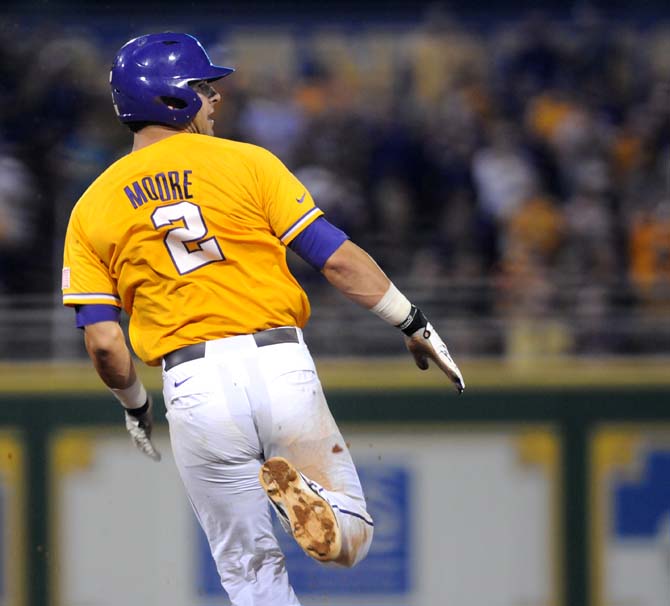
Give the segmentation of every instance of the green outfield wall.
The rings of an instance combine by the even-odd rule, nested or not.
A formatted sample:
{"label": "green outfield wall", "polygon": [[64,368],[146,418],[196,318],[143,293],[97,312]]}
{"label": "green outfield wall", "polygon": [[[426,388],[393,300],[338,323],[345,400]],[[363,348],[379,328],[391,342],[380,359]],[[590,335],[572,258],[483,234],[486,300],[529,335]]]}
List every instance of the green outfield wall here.
{"label": "green outfield wall", "polygon": [[[571,386],[519,384],[513,387],[499,385],[475,386],[460,397],[434,383],[424,389],[417,385],[356,388],[346,388],[326,385],[329,402],[334,415],[344,428],[354,425],[383,431],[397,427],[417,426],[478,428],[530,424],[551,426],[560,440],[560,472],[561,582],[560,603],[564,606],[604,606],[601,590],[593,585],[602,582],[594,566],[600,565],[592,544],[597,536],[592,527],[599,513],[592,511],[594,499],[593,437],[604,427],[654,430],[670,427],[670,387],[661,371],[655,383],[625,382],[615,387],[575,385]],[[19,606],[42,606],[54,604],[50,595],[49,574],[51,543],[55,534],[49,526],[50,475],[49,440],[55,431],[67,428],[122,425],[124,420],[117,404],[97,385],[93,391],[69,392],[67,388],[48,390],[36,386],[34,394],[25,383],[24,389],[0,391],[0,425],[20,450],[20,492],[25,515],[11,523],[23,526],[15,529],[24,546],[13,555],[21,561],[12,568],[22,586],[14,590],[17,597],[5,602]],[[159,425],[165,423],[160,392],[154,391],[158,404],[156,417]],[[504,373],[499,375],[495,383],[503,382]],[[4,374],[5,387],[11,378]],[[152,387],[157,387],[154,376]]]}

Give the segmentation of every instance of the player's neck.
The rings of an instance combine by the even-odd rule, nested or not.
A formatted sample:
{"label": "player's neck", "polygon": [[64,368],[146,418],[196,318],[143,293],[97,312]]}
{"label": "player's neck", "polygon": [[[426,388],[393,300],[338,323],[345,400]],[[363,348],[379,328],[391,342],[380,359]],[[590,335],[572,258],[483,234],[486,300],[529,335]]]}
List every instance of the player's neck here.
{"label": "player's neck", "polygon": [[183,130],[179,130],[161,125],[149,125],[134,134],[133,146],[132,151],[136,151],[174,135],[184,132]]}

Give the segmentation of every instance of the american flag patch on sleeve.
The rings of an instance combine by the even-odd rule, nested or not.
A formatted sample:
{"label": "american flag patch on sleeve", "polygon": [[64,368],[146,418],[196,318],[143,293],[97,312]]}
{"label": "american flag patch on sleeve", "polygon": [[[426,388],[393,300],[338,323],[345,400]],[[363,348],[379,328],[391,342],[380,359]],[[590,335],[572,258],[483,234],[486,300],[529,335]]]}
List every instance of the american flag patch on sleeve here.
{"label": "american flag patch on sleeve", "polygon": [[65,289],[70,288],[70,268],[65,266],[62,270],[62,289]]}

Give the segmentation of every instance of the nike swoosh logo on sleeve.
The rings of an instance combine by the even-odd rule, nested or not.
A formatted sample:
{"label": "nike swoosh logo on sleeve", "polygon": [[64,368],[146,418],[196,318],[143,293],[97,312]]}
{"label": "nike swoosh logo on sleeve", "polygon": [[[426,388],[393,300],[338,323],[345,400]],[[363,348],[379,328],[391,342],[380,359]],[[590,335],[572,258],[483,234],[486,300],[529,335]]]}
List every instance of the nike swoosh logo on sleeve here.
{"label": "nike swoosh logo on sleeve", "polygon": [[306,192],[304,192],[302,196],[300,198],[296,198],[296,200],[299,204],[303,203],[306,195]]}

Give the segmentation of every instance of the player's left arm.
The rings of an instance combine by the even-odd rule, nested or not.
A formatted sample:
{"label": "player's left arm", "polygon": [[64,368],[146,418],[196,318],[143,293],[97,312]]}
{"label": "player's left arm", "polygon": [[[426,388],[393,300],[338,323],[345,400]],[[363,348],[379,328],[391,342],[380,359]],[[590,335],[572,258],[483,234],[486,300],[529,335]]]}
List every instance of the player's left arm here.
{"label": "player's left arm", "polygon": [[282,243],[288,246],[314,267],[322,272],[329,282],[350,299],[397,327],[405,334],[406,344],[420,370],[427,370],[429,358],[449,377],[460,393],[465,388],[461,372],[451,357],[445,344],[419,308],[412,304],[402,295],[368,254],[349,240],[346,234],[328,222],[321,210],[316,207],[307,189],[275,156],[265,151],[259,151],[258,162],[262,166],[259,193],[269,224]]}
{"label": "player's left arm", "polygon": [[323,217],[319,217],[292,240],[289,246],[314,267],[320,270],[330,283],[352,301],[371,311],[384,320],[400,329],[404,333],[407,348],[413,356],[418,367],[423,370],[428,369],[428,360],[432,360],[449,378],[461,394],[465,386],[460,370],[452,358],[444,342],[419,308],[412,304],[393,284],[369,254],[349,240],[346,234],[331,224]]}
{"label": "player's left arm", "polygon": [[347,239],[328,257],[322,268],[322,272],[331,284],[351,300],[376,314],[380,318],[400,329],[404,334],[407,348],[413,356],[417,366],[422,370],[427,370],[430,359],[443,371],[454,384],[461,394],[465,387],[461,371],[452,358],[445,343],[420,309],[414,305],[398,290],[368,253]]}

